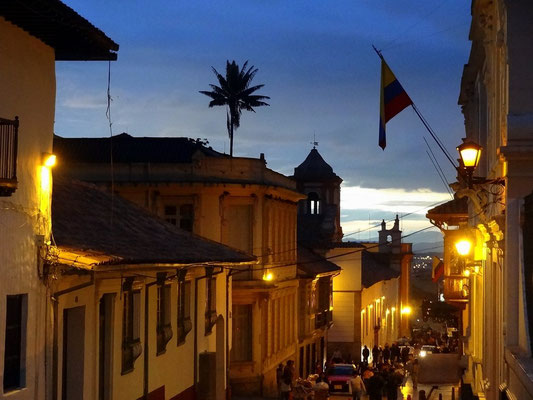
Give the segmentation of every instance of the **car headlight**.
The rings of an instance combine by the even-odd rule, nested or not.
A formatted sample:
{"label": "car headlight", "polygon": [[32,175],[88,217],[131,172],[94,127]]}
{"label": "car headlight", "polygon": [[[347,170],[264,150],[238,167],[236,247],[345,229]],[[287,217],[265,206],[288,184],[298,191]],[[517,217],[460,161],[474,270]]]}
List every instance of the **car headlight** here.
{"label": "car headlight", "polygon": [[422,357],[425,357],[427,354],[428,353],[424,350],[421,350],[419,355]]}

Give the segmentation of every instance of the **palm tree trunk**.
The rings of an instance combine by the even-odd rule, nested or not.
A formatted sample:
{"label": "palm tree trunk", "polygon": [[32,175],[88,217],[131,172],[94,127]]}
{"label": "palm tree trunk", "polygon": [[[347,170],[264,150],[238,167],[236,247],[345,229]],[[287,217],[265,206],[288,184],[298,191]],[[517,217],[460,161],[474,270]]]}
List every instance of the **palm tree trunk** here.
{"label": "palm tree trunk", "polygon": [[229,134],[230,138],[230,157],[233,157],[233,140],[234,126],[233,115],[231,115],[230,120],[230,130]]}

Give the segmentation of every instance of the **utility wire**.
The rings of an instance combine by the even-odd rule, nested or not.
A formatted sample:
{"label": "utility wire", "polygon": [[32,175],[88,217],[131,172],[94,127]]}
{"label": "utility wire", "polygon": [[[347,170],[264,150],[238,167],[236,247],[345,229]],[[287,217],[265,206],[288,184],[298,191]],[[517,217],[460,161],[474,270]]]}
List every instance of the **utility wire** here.
{"label": "utility wire", "polygon": [[[445,179],[446,178],[442,176],[440,171],[439,171],[435,162],[429,152],[426,149],[426,155],[427,153],[428,157],[436,170],[444,186],[447,186]],[[453,200],[453,196],[449,188],[447,190]]]}
{"label": "utility wire", "polygon": [[422,115],[416,106],[414,102],[411,105],[411,106],[419,118],[441,150],[450,162],[454,168],[458,168],[457,167],[455,163],[452,159],[448,152],[444,147],[444,146],[436,134],[427,121]]}
{"label": "utility wire", "polygon": [[429,151],[433,157],[433,158],[440,173],[444,179],[446,183],[446,187],[449,192],[451,193],[451,189],[450,189],[448,180],[447,180],[443,171],[435,155],[424,135],[423,138],[423,139],[427,146]]}
{"label": "utility wire", "polygon": [[[113,150],[113,145],[112,141],[113,135],[112,123],[111,112],[111,105],[112,99],[110,91],[111,73],[111,60],[108,60],[108,66],[107,89],[107,102],[106,117],[108,121],[109,126],[110,140],[110,162],[111,184],[111,209],[110,228],[113,232],[114,226],[114,173]],[[114,241],[112,244],[114,249]]]}
{"label": "utility wire", "polygon": [[430,7],[430,10],[415,22],[403,30],[398,33],[397,34],[396,38],[390,41],[383,46],[383,50],[389,48],[399,39],[406,36],[405,35],[405,34],[417,26],[423,21],[428,19],[428,17],[435,13],[435,12],[447,2],[447,0],[446,0],[439,2],[438,6],[434,6]]}

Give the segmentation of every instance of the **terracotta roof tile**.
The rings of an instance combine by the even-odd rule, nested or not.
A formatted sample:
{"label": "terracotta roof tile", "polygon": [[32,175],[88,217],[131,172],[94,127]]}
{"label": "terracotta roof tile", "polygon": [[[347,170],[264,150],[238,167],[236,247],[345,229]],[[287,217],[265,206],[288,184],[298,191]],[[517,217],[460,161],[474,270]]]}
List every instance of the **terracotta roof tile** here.
{"label": "terracotta roof tile", "polygon": [[103,262],[107,264],[155,264],[160,263],[183,264],[215,262],[252,262],[256,259],[239,251],[215,242],[200,237],[180,229],[153,215],[119,196],[114,196],[97,188],[93,185],[76,181],[71,181],[61,178],[54,178],[52,209],[52,225],[55,242],[60,247],[110,255],[112,260]]}
{"label": "terracotta roof tile", "polygon": [[0,16],[36,37],[54,49],[56,60],[116,60],[119,46],[108,37],[100,30],[65,4],[58,0],[2,0],[0,4]]}

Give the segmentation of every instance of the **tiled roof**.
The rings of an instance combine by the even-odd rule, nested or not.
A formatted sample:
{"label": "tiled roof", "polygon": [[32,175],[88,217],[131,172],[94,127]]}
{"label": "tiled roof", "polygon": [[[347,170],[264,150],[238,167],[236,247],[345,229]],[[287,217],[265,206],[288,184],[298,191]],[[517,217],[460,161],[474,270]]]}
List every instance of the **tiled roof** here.
{"label": "tiled roof", "polygon": [[367,251],[363,251],[362,256],[362,274],[361,272],[362,285],[367,288],[380,281],[396,278],[400,276],[400,271],[396,271],[389,267],[390,263],[390,254],[376,253]]}
{"label": "tiled roof", "polygon": [[445,224],[449,226],[457,226],[468,221],[468,203],[466,197],[460,198],[455,197],[454,199],[438,206],[428,211],[426,215],[426,218],[430,219],[432,223],[439,227]]}
{"label": "tiled roof", "polygon": [[297,255],[298,259],[298,269],[303,272],[303,276],[313,277],[313,278],[320,274],[335,272],[340,272],[341,268],[337,265],[321,256],[306,248],[302,246],[298,246],[298,251]]}
{"label": "tiled roof", "polygon": [[109,255],[110,259],[104,264],[183,264],[215,262],[253,262],[255,258],[223,245],[186,232],[149,213],[143,209],[118,196],[112,196],[90,184],[58,178],[54,178],[52,209],[52,223],[54,240],[59,248],[73,249],[84,252]]}
{"label": "tiled roof", "polygon": [[54,153],[62,160],[69,161],[95,163],[110,163],[111,144],[113,148],[113,162],[120,163],[191,163],[194,155],[198,152],[209,157],[229,157],[210,148],[195,140],[183,137],[133,137],[126,133],[122,133],[112,138],[107,137],[101,138],[66,138],[54,135]]}
{"label": "tiled roof", "polygon": [[457,215],[461,214],[468,215],[468,203],[466,197],[460,198],[456,198],[438,206],[431,209],[427,212],[428,215],[439,214],[437,215],[452,214]]}
{"label": "tiled roof", "polygon": [[55,60],[116,60],[119,46],[102,32],[68,6],[58,0],[1,0],[0,5],[0,16],[36,37],[46,44],[55,49]]}
{"label": "tiled roof", "polygon": [[294,169],[294,179],[301,181],[323,181],[342,182],[342,179],[334,173],[332,167],[328,164],[325,161],[316,149],[317,148],[313,148],[304,161],[299,166]]}

